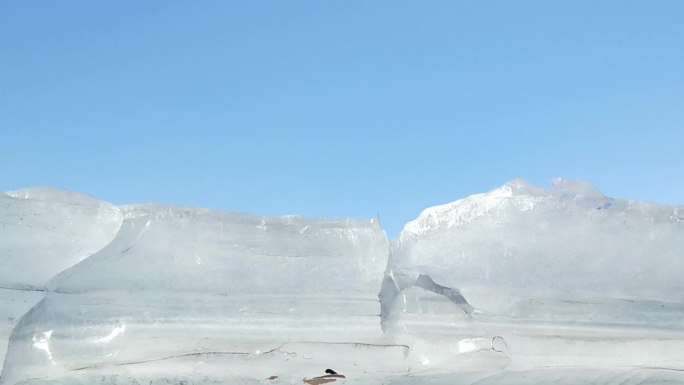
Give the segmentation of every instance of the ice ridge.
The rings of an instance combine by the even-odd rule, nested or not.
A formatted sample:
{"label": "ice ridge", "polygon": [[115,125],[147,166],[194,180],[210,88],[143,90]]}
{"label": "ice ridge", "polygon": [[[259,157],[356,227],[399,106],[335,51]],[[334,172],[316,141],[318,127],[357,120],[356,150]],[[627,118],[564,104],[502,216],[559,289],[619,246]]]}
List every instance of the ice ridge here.
{"label": "ice ridge", "polygon": [[[390,243],[376,218],[368,220],[308,219],[296,216],[269,217],[154,204],[115,206],[91,197],[51,188],[35,188],[0,194],[0,261],[0,345],[0,384],[180,383],[228,383],[345,381],[350,383],[435,384],[616,383],[684,381],[684,283],[680,278],[684,271],[684,207],[606,197],[588,182],[556,179],[549,190],[516,179],[492,191],[426,209]],[[343,376],[318,373],[333,363]]]}
{"label": "ice ridge", "polygon": [[[16,315],[6,326],[7,351],[0,381],[5,384],[23,383],[93,383],[97,377],[124,374],[134,381],[155,380],[158,365],[170,365],[177,376],[194,376],[197,360],[208,363],[200,371],[214,379],[226,377],[226,367],[233,367],[228,373],[269,377],[270,367],[295,359],[307,361],[316,351],[341,352],[356,349],[377,349],[380,357],[402,353],[405,348],[385,343],[376,320],[380,312],[377,293],[388,256],[388,241],[376,218],[365,220],[306,219],[298,216],[268,217],[162,205],[132,205],[116,207],[67,192],[31,189],[5,195],[4,217],[12,222],[14,236],[3,239],[6,261],[11,270],[25,274],[20,281],[7,270],[3,281],[29,282],[42,290],[22,306],[9,309]],[[106,235],[98,238],[89,232],[107,227]],[[348,354],[348,359],[337,360],[355,366],[354,354]],[[16,300],[17,292],[7,294],[7,304]],[[37,237],[44,242],[42,249],[33,249]],[[260,361],[246,368],[244,359]],[[25,260],[10,257],[21,252]],[[82,218],[83,211],[92,214]]]}
{"label": "ice ridge", "polygon": [[[471,352],[493,350],[501,354],[507,371],[535,370],[555,366],[643,368],[656,366],[684,371],[684,354],[675,350],[684,347],[684,282],[677,278],[684,273],[682,208],[606,197],[587,182],[558,179],[547,190],[516,180],[488,193],[471,196],[455,202],[426,209],[416,220],[409,222],[390,246],[390,255],[381,293],[383,330],[397,342],[406,344],[426,362],[460,362]],[[488,364],[495,371],[495,359]],[[500,349],[493,346],[499,341]]]}

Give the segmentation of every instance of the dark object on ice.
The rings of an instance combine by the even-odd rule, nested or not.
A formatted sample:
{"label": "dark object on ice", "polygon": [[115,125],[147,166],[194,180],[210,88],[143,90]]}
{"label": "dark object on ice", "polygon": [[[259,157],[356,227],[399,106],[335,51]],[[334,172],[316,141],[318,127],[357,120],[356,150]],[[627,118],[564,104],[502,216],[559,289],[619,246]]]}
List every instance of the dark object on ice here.
{"label": "dark object on ice", "polygon": [[325,372],[326,374],[322,376],[316,377],[310,379],[306,378],[303,379],[303,382],[309,385],[321,385],[334,382],[338,379],[343,379],[347,378],[343,375],[338,374],[338,373],[331,369],[326,369]]}

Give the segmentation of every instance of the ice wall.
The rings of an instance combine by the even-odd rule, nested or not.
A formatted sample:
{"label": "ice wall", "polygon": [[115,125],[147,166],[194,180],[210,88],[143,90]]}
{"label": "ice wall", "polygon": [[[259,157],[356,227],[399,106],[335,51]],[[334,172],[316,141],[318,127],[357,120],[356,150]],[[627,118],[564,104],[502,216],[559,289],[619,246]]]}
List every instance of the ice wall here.
{"label": "ice wall", "polygon": [[416,220],[409,222],[393,243],[382,293],[384,329],[398,341],[410,345],[415,362],[422,362],[425,369],[441,371],[439,363],[453,363],[484,352],[497,357],[479,367],[504,372],[563,366],[646,368],[662,367],[684,369],[684,215],[684,208],[605,197],[587,182],[555,180],[550,191],[517,180],[488,193],[475,195],[452,203],[427,209]]}
{"label": "ice wall", "polygon": [[[684,383],[684,208],[605,197],[587,182],[557,180],[550,191],[516,180],[490,192],[427,209],[390,244],[376,220],[306,219],[294,216],[274,218],[161,205],[113,206],[95,199],[52,189],[29,189],[0,196],[0,340],[4,362],[0,384],[190,384],[227,383],[320,384],[333,380],[353,384],[579,384]],[[347,378],[320,376],[325,368],[333,368]]]}
{"label": "ice wall", "polygon": [[93,198],[64,191],[45,188],[34,188],[0,195],[0,262],[2,266],[0,270],[0,370],[3,364],[10,334],[18,321],[25,313],[43,298],[46,284],[56,274],[72,266],[101,249],[113,239],[123,219],[121,213],[117,208]]}
{"label": "ice wall", "polygon": [[[295,216],[272,218],[188,208],[151,205],[119,207],[124,218],[114,239],[95,254],[55,276],[49,283],[46,297],[22,318],[12,334],[2,376],[3,383],[12,384],[31,379],[30,383],[95,383],[104,378],[116,377],[115,383],[162,381],[197,381],[244,378],[303,376],[313,366],[318,374],[327,366],[360,367],[355,351],[378,349],[377,357],[403,356],[405,347],[384,345],[379,319],[380,306],[377,295],[388,254],[388,240],[376,220],[348,220],[306,219]],[[290,369],[281,372],[286,362]]]}

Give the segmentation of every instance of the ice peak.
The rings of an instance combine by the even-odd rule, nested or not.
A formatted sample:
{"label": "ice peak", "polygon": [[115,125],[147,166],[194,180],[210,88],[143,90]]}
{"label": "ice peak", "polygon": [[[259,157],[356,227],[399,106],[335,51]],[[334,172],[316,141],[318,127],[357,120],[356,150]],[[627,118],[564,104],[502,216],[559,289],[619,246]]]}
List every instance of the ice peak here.
{"label": "ice peak", "polygon": [[499,188],[490,192],[488,195],[493,196],[498,192],[503,196],[509,197],[518,196],[530,195],[531,196],[540,196],[547,195],[548,191],[540,187],[534,186],[522,179],[518,178],[511,181]]}
{"label": "ice peak", "polygon": [[524,210],[529,209],[539,200],[552,194],[543,188],[532,185],[522,179],[515,179],[498,188],[486,193],[475,194],[453,202],[428,208],[421,213],[418,218],[406,224],[399,238],[409,234],[416,235],[423,234],[435,228],[445,226],[449,228],[461,226],[487,214],[494,210],[504,207],[512,202]]}
{"label": "ice peak", "polygon": [[552,180],[552,190],[554,194],[567,198],[575,199],[590,198],[605,198],[605,196],[594,186],[589,182],[582,180],[573,180],[559,178]]}

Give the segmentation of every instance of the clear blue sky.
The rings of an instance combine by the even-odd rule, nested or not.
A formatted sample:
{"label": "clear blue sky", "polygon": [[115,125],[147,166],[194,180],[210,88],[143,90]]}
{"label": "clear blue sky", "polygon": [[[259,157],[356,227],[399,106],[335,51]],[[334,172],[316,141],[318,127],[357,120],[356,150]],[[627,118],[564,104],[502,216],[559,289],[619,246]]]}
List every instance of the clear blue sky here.
{"label": "clear blue sky", "polygon": [[556,177],[588,179],[607,195],[683,205],[684,199],[684,1],[160,1],[5,1],[0,7],[0,191],[43,185],[64,188],[116,203],[162,202],[268,215],[297,214],[313,217],[371,217],[377,214],[391,238],[424,208],[493,189],[518,176],[543,187]]}

